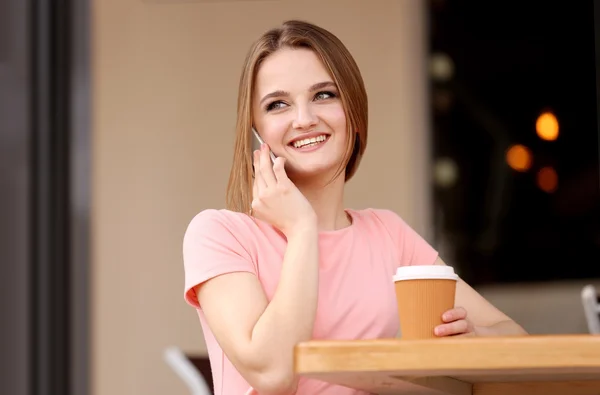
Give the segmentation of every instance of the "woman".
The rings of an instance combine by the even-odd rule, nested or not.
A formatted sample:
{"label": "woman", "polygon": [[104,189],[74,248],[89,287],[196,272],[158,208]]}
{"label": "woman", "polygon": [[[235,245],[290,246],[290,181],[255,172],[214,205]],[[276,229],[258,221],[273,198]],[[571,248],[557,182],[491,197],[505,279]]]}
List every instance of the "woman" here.
{"label": "woman", "polygon": [[[314,380],[299,379],[293,375],[293,349],[295,344],[311,339],[367,339],[396,337],[399,327],[392,277],[397,267],[403,265],[444,264],[437,252],[393,212],[381,209],[351,210],[343,207],[344,184],[356,171],[367,144],[367,97],[360,72],[351,55],[336,37],[322,28],[299,21],[289,21],[259,38],[248,54],[240,81],[235,151],[228,189],[228,210],[204,210],[191,221],[184,238],[185,298],[198,312],[208,349],[217,394],[359,394],[363,392]],[[524,330],[461,280],[457,284],[456,307],[443,315],[444,324],[435,329],[438,336],[478,336],[525,334]],[[251,151],[253,126],[265,142],[259,150]],[[278,157],[273,163],[270,158],[269,149]]]}

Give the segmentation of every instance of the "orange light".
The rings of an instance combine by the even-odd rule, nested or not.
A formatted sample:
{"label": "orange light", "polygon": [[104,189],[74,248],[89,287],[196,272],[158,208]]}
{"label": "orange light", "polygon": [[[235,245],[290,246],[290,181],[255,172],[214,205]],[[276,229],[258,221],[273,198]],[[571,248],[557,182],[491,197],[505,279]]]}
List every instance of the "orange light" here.
{"label": "orange light", "polygon": [[538,136],[543,140],[552,141],[556,140],[559,134],[559,126],[558,121],[556,117],[553,113],[549,112],[544,112],[537,118],[536,125],[536,131]]}
{"label": "orange light", "polygon": [[548,193],[552,193],[557,190],[558,184],[558,177],[556,171],[551,167],[543,167],[538,171],[537,176],[537,184],[540,189]]}
{"label": "orange light", "polygon": [[506,160],[509,166],[513,169],[517,171],[523,172],[528,170],[531,168],[532,160],[532,154],[528,148],[520,144],[517,144],[510,147],[507,151],[506,156]]}

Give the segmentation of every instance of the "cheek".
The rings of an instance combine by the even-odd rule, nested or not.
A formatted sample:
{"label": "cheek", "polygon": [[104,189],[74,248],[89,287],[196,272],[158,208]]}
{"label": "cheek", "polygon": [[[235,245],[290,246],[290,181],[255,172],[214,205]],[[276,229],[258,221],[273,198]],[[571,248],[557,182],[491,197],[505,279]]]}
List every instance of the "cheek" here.
{"label": "cheek", "polygon": [[346,133],[346,116],[342,106],[332,108],[328,115],[328,122],[331,128],[333,128],[336,134]]}
{"label": "cheek", "polygon": [[289,124],[289,120],[284,119],[284,117],[279,117],[275,116],[263,121],[262,124],[262,131],[258,131],[266,142],[274,145],[279,144],[282,139],[285,135]]}

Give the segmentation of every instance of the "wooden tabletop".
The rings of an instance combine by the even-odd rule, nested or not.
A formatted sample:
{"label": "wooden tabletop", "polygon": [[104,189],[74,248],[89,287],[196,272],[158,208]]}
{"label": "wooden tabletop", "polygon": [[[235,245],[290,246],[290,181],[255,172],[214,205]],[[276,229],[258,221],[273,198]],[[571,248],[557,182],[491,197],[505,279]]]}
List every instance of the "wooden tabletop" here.
{"label": "wooden tabletop", "polygon": [[403,340],[399,339],[352,341],[310,341],[297,345],[295,355],[295,369],[297,374],[378,394],[495,395],[539,394],[600,395],[600,336],[588,335],[548,335],[544,336],[464,338],[446,338],[427,340]]}

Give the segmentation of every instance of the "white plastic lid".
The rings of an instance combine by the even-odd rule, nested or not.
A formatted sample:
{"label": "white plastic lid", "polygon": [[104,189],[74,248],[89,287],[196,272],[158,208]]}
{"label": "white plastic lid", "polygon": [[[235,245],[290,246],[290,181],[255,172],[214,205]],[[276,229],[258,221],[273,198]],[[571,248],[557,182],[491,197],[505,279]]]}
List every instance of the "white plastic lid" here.
{"label": "white plastic lid", "polygon": [[402,266],[398,268],[394,277],[393,276],[394,281],[422,279],[443,279],[458,280],[458,276],[454,271],[453,267],[444,265],[417,265],[415,266]]}

